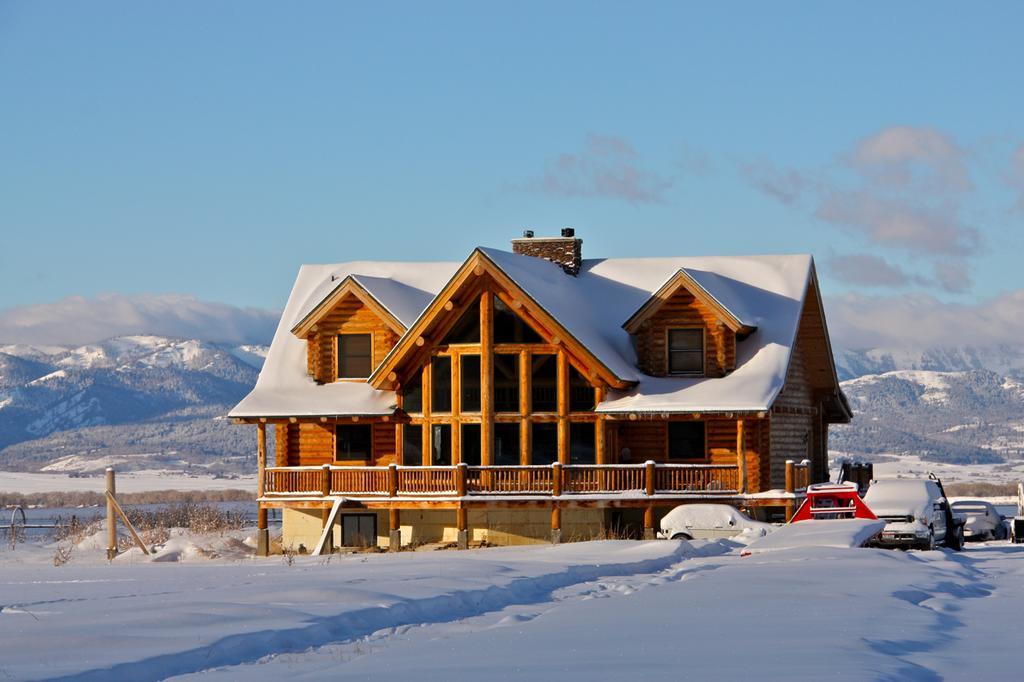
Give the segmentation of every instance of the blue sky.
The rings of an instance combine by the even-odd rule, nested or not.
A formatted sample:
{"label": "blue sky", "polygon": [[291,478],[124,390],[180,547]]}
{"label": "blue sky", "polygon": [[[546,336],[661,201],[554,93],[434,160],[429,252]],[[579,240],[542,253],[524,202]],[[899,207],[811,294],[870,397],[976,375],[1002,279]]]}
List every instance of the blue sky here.
{"label": "blue sky", "polygon": [[1024,6],[989,2],[982,10],[952,3],[856,3],[649,4],[641,10],[623,3],[425,3],[362,7],[341,3],[2,3],[0,11],[0,312],[24,314],[76,298],[183,295],[234,306],[280,309],[299,263],[359,259],[463,259],[475,244],[502,246],[528,226],[542,233],[573,225],[588,256],[813,252],[830,300],[893,306],[914,300],[978,310],[1018,295],[1024,220],[1024,48],[1019,38]]}

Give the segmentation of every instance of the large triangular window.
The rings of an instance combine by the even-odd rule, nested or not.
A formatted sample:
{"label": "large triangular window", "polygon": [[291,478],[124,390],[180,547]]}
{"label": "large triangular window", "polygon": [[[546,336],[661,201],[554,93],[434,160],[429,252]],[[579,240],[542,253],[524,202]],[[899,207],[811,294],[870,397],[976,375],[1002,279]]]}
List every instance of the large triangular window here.
{"label": "large triangular window", "polygon": [[497,297],[494,298],[494,343],[543,343],[542,339],[526,322]]}
{"label": "large triangular window", "polygon": [[446,335],[442,341],[442,345],[457,344],[480,343],[480,312],[479,305],[475,302],[469,305],[456,323]]}

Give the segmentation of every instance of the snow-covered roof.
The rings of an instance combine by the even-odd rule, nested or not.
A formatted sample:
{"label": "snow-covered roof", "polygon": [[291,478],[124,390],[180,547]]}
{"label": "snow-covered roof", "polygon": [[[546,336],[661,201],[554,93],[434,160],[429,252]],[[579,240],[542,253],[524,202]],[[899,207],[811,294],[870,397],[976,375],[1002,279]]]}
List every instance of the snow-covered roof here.
{"label": "snow-covered roof", "polygon": [[[611,391],[597,409],[604,413],[649,412],[767,411],[783,386],[813,265],[810,255],[585,259],[577,277],[568,276],[559,266],[542,259],[491,248],[479,248],[480,253],[497,266],[614,375],[636,386],[626,391]],[[302,266],[255,389],[230,413],[234,417],[363,414],[387,414],[394,410],[394,394],[357,383],[316,384],[306,373],[306,344],[289,331],[329,296],[346,277],[352,277],[409,329],[456,272],[460,263],[363,262]],[[755,332],[737,343],[736,370],[722,378],[647,377],[638,370],[630,335],[620,326],[681,269],[696,281],[724,307]]]}
{"label": "snow-covered roof", "polygon": [[358,261],[332,265],[304,265],[300,269],[255,387],[230,413],[231,417],[331,416],[338,415],[381,415],[393,413],[396,405],[394,392],[375,390],[366,383],[344,382],[319,385],[306,372],[306,342],[291,333],[291,329],[350,275],[399,320],[408,327],[436,294],[443,288],[460,264],[452,262],[376,262]]}

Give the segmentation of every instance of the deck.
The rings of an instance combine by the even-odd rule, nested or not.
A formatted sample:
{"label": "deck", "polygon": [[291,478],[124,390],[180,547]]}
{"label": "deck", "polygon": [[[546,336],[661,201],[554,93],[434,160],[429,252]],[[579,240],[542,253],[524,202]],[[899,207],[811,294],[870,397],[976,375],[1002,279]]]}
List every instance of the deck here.
{"label": "deck", "polygon": [[[753,497],[739,487],[740,474],[736,465],[710,464],[667,464],[647,462],[642,464],[596,465],[474,466],[463,464],[448,466],[388,466],[384,467],[318,466],[268,467],[264,471],[260,500],[266,506],[289,506],[299,502],[315,507],[341,497],[368,506],[416,505],[421,506],[449,506],[444,503],[495,505],[561,502],[581,505],[636,506],[684,500],[708,500],[735,501]],[[808,467],[802,463],[793,465],[792,483],[778,499],[783,500],[806,486]]]}

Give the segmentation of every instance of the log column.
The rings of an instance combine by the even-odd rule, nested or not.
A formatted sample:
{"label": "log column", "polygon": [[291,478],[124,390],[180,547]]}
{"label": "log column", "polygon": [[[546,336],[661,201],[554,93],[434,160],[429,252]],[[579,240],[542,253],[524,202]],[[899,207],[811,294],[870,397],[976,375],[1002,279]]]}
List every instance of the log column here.
{"label": "log column", "polygon": [[468,465],[464,463],[460,463],[455,467],[456,479],[456,493],[459,498],[458,505],[456,510],[457,540],[457,545],[459,549],[468,549],[468,526],[467,511],[464,505],[467,492]]}
{"label": "log column", "polygon": [[737,443],[736,447],[737,453],[738,481],[737,486],[739,494],[743,494],[747,493],[748,483],[746,449],[746,432],[745,421],[741,419],[737,421]]}
{"label": "log column", "polygon": [[554,500],[552,505],[551,526],[551,543],[556,544],[561,543],[561,511],[558,499],[561,496],[563,479],[562,474],[562,464],[558,462],[552,463],[552,493]]}
{"label": "log column", "polygon": [[461,356],[456,352],[452,352],[450,357],[451,413],[451,463],[456,465],[462,462],[461,447]]}
{"label": "log column", "polygon": [[[329,464],[324,464],[322,467],[322,495],[325,499],[325,503],[329,500],[331,493],[331,468]],[[322,529],[326,529],[330,520],[331,506],[326,506],[321,508],[322,524]],[[326,540],[323,551],[328,554],[333,553],[334,549],[333,534],[333,528],[331,528]]]}
{"label": "log column", "polygon": [[[645,540],[651,540],[655,539],[654,519],[654,507],[653,502],[649,502],[644,508],[643,527],[643,536]],[[656,492],[656,463],[650,459],[645,462],[645,492],[648,497],[653,497]]]}
{"label": "log column", "polygon": [[568,359],[564,350],[559,348],[557,356],[557,416],[558,460],[563,464],[570,464],[570,455],[569,412],[569,370]]}
{"label": "log column", "polygon": [[[794,479],[795,475],[795,464],[793,460],[785,460],[785,491],[790,494],[794,493],[795,489]],[[791,498],[786,500],[785,511],[785,518],[787,522],[792,518],[794,511],[794,499]]]}
{"label": "log column", "polygon": [[258,528],[257,539],[257,556],[269,556],[269,534],[267,510],[261,501],[265,494],[266,468],[266,423],[261,421],[257,426],[258,485],[257,489],[258,499],[258,513],[257,524]]}
{"label": "log column", "polygon": [[421,450],[421,462],[423,466],[429,466],[432,464],[431,457],[431,427],[430,420],[432,404],[432,358],[428,356],[422,369],[421,387],[423,416]]}
{"label": "log column", "polygon": [[[490,466],[493,462],[493,428],[494,414],[493,391],[493,300],[493,295],[489,290],[485,290],[480,296],[480,329],[481,351],[480,359],[481,375],[481,465]],[[485,489],[490,482],[484,480]]]}
{"label": "log column", "polygon": [[532,454],[532,434],[531,423],[529,419],[531,400],[531,382],[532,362],[530,352],[522,349],[519,356],[519,400],[520,424],[520,464],[526,466],[531,464]]}

